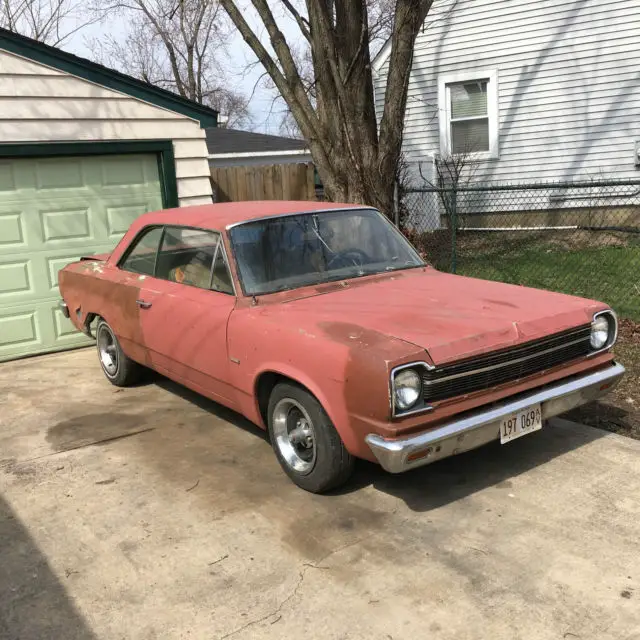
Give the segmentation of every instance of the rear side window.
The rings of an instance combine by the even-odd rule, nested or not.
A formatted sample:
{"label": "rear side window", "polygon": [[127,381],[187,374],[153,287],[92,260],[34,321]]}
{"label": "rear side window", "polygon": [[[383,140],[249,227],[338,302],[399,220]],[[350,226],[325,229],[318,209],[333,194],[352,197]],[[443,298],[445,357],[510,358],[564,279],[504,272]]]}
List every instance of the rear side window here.
{"label": "rear side window", "polygon": [[152,276],[154,275],[156,259],[158,248],[163,231],[161,227],[156,227],[148,230],[141,235],[135,242],[133,246],[129,251],[126,258],[121,264],[121,268],[127,271]]}
{"label": "rear side window", "polygon": [[223,250],[220,235],[215,232],[197,229],[176,227],[166,227],[159,253],[156,268],[156,277],[175,282],[204,289],[211,289],[227,293],[234,293],[228,270],[224,261]]}

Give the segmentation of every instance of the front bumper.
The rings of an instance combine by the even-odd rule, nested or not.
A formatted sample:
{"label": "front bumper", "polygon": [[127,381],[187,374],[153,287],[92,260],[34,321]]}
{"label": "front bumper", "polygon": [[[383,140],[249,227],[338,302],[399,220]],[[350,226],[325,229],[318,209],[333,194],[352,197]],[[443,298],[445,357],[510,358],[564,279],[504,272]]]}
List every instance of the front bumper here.
{"label": "front bumper", "polygon": [[418,435],[396,439],[385,439],[375,434],[368,434],[365,439],[381,466],[390,473],[397,473],[428,464],[444,458],[476,448],[499,438],[501,421],[515,412],[537,403],[541,404],[542,418],[547,419],[592,401],[612,390],[625,372],[623,365],[615,363],[609,367],[587,375],[579,376],[547,386],[542,389],[518,396],[516,400],[512,399],[473,413],[453,422],[439,426]]}

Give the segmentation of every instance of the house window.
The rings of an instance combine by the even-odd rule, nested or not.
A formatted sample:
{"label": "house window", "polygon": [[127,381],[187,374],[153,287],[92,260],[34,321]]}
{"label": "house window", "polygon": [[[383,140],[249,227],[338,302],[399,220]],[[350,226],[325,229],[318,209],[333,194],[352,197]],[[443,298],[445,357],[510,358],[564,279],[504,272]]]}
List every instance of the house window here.
{"label": "house window", "polygon": [[440,150],[443,157],[465,154],[481,158],[498,158],[498,108],[497,75],[496,71],[487,71],[439,77]]}

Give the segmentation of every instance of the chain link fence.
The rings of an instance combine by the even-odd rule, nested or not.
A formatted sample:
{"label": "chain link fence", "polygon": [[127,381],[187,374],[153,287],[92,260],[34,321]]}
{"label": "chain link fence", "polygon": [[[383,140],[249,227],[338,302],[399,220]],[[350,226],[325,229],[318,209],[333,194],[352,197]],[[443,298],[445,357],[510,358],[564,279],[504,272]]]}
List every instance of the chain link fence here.
{"label": "chain link fence", "polygon": [[442,188],[431,187],[404,190],[400,195],[399,220],[401,229],[435,268],[465,275],[547,289],[600,300],[610,304],[623,317],[640,320],[640,181],[601,181],[524,184],[479,184]]}

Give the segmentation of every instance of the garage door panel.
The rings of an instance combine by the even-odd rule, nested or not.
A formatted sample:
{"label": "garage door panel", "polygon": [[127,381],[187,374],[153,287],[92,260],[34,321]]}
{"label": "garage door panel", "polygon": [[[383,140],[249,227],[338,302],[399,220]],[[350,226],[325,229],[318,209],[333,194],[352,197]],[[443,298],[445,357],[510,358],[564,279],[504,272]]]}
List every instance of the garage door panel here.
{"label": "garage door panel", "polygon": [[35,173],[36,181],[35,188],[40,191],[43,190],[56,190],[56,191],[72,189],[75,191],[79,189],[84,190],[89,188],[84,175],[83,166],[83,160],[74,158],[74,159],[55,158],[50,160],[38,160],[35,167]]}
{"label": "garage door panel", "polygon": [[19,259],[4,262],[0,264],[0,300],[12,294],[28,294],[33,291],[34,283],[34,279],[32,274],[31,263],[29,259]]}
{"label": "garage door panel", "polygon": [[19,211],[0,211],[0,250],[12,248],[19,250],[26,246],[26,236],[24,226],[23,213]]}
{"label": "garage door panel", "polygon": [[8,352],[14,351],[19,352],[21,349],[37,347],[40,341],[37,329],[36,313],[35,309],[18,309],[10,313],[0,316],[0,357]]}
{"label": "garage door panel", "polygon": [[111,239],[119,240],[128,229],[131,224],[139,215],[152,210],[150,201],[139,201],[139,202],[107,207],[106,212],[106,236]]}
{"label": "garage door panel", "polygon": [[62,209],[63,210],[56,209],[45,211],[40,211],[43,239],[45,243],[59,243],[71,240],[88,240],[92,237],[89,210],[73,208],[68,210]]}
{"label": "garage door panel", "polygon": [[63,316],[57,307],[57,299],[48,301],[29,303],[0,311],[0,361],[7,360],[22,356],[89,345],[91,341],[88,337],[76,330],[68,319]]}
{"label": "garage door panel", "polygon": [[112,252],[115,243],[99,244],[86,245],[79,248],[75,248],[71,251],[68,249],[62,249],[55,251],[49,251],[38,254],[34,259],[34,269],[43,269],[44,276],[38,277],[38,282],[43,284],[43,286],[39,286],[35,294],[41,297],[52,297],[57,300],[59,297],[58,280],[58,272],[68,264],[77,261],[83,256]]}
{"label": "garage door panel", "polygon": [[[0,312],[9,307],[19,304],[26,304],[32,301],[58,296],[57,288],[52,290],[48,269],[48,263],[52,258],[44,252],[25,252],[5,256],[0,253]],[[64,249],[64,255],[70,261],[70,249]],[[62,258],[59,251],[57,256]],[[59,269],[64,265],[57,265]],[[65,259],[64,264],[68,263]]]}
{"label": "garage door panel", "polygon": [[5,256],[0,251],[0,311],[5,307],[38,299],[57,299],[59,295],[57,280],[59,270],[70,263],[79,260],[81,256],[112,252],[116,241],[110,241],[105,243],[85,245],[49,250],[42,249]]}
{"label": "garage door panel", "polygon": [[53,318],[54,338],[57,344],[65,345],[66,344],[82,344],[90,342],[84,334],[78,332],[69,319],[63,315],[56,303],[55,307],[50,309]]}
{"label": "garage door panel", "polygon": [[101,181],[102,185],[108,187],[112,186],[135,185],[145,184],[148,180],[145,176],[145,163],[149,163],[146,156],[134,157],[124,159],[117,157],[110,159],[105,159],[101,164]]}
{"label": "garage door panel", "polygon": [[58,257],[46,257],[49,289],[51,295],[56,295],[59,293],[58,286],[58,272],[65,267],[69,263],[77,261],[81,256],[76,254],[67,255]]}

